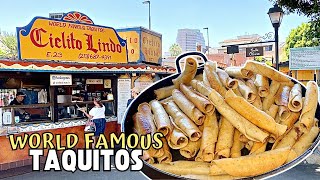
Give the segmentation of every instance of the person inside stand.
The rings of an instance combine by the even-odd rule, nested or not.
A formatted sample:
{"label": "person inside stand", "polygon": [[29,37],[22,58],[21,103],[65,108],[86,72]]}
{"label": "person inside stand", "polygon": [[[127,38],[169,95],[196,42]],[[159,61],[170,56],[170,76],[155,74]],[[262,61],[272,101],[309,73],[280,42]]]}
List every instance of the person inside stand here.
{"label": "person inside stand", "polygon": [[85,109],[78,109],[81,111],[91,120],[95,123],[96,129],[94,133],[94,142],[92,148],[94,148],[97,140],[97,136],[98,138],[100,134],[104,134],[106,122],[105,113],[105,106],[102,104],[101,99],[102,98],[96,97],[94,99],[94,104],[95,106],[87,113]]}
{"label": "person inside stand", "polygon": [[10,102],[10,105],[23,105],[23,102],[25,98],[25,94],[21,92],[17,92],[16,97],[13,101]]}
{"label": "person inside stand", "polygon": [[[16,97],[13,101],[10,102],[10,105],[23,105],[24,103],[23,104],[26,95],[22,92],[17,92]],[[23,115],[24,114],[27,112],[25,110],[18,108],[16,109],[15,110],[15,116],[19,116],[21,119]]]}
{"label": "person inside stand", "polygon": [[127,108],[133,100],[138,96],[139,92],[138,88],[137,87],[133,87],[135,88],[132,88],[131,93],[132,98],[128,99],[127,104]]}

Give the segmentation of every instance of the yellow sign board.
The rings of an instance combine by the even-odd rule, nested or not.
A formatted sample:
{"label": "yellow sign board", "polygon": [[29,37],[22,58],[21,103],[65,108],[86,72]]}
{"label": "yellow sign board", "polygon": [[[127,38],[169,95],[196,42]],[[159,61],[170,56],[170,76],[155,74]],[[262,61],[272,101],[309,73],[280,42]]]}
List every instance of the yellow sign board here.
{"label": "yellow sign board", "polygon": [[142,40],[141,46],[142,52],[144,56],[144,61],[148,62],[157,63],[158,63],[162,56],[162,42],[161,37],[150,34],[142,31],[141,36],[141,42]]}
{"label": "yellow sign board", "polygon": [[19,55],[20,59],[45,60],[70,61],[83,62],[112,63],[127,63],[127,54],[126,41],[119,36],[113,28],[94,25],[90,18],[81,13],[75,12],[71,12],[60,20],[56,20],[39,17],[34,18],[30,24],[21,28],[17,28]]}
{"label": "yellow sign board", "polygon": [[140,58],[140,40],[139,33],[136,31],[124,31],[122,32],[118,32],[118,33],[121,37],[122,38],[127,40],[128,60],[130,62],[137,62]]}

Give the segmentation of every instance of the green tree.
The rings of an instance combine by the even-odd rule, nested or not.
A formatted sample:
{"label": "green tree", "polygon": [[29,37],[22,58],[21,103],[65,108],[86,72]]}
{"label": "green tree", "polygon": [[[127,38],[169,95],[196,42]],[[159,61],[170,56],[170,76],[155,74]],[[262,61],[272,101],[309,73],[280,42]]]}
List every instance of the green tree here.
{"label": "green tree", "polygon": [[265,58],[262,56],[257,56],[253,58],[255,59],[253,60],[260,62],[265,61]]}
{"label": "green tree", "polygon": [[273,3],[277,3],[280,5],[279,6],[283,8],[287,14],[292,13],[297,13],[300,15],[304,15],[311,19],[311,27],[312,25],[314,29],[316,34],[317,34],[317,37],[320,37],[320,1],[318,0],[269,0],[273,2]]}
{"label": "green tree", "polygon": [[172,44],[169,49],[170,55],[174,57],[175,57],[182,53],[182,49],[181,48],[178,44],[174,43],[176,44]]}
{"label": "green tree", "polygon": [[286,39],[286,43],[284,49],[287,59],[289,58],[290,48],[304,47],[308,47],[319,46],[320,44],[320,42],[317,36],[314,32],[315,32],[315,26],[312,26],[312,23],[302,23],[301,25],[294,29],[292,29],[289,35]]}
{"label": "green tree", "polygon": [[16,59],[17,57],[17,42],[16,35],[5,32],[0,33],[0,56],[2,56],[6,58]]}

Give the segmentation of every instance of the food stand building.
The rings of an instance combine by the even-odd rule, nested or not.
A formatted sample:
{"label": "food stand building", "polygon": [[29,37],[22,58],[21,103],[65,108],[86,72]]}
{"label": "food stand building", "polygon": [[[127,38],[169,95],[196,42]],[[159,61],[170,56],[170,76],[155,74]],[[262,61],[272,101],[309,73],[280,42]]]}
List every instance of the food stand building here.
{"label": "food stand building", "polygon": [[[84,125],[87,119],[76,109],[80,107],[91,108],[93,104],[92,97],[99,96],[106,107],[106,116],[107,122],[106,133],[117,132],[119,128],[118,122],[120,122],[127,105],[127,101],[131,96],[131,89],[134,85],[142,90],[154,81],[175,72],[175,69],[159,66],[161,57],[161,35],[140,27],[136,28],[118,30],[119,34],[113,28],[95,25],[89,17],[79,12],[68,12],[59,20],[36,17],[27,26],[17,29],[19,56],[19,60],[10,60],[6,59],[0,60],[0,151],[0,171],[31,164],[31,158],[28,154],[29,147],[19,150],[12,150],[8,137],[9,134],[40,133],[48,132],[61,135],[62,143],[68,133],[75,133],[80,137],[77,147],[84,148],[83,133]],[[26,95],[23,105],[9,105],[18,91],[22,92]]]}

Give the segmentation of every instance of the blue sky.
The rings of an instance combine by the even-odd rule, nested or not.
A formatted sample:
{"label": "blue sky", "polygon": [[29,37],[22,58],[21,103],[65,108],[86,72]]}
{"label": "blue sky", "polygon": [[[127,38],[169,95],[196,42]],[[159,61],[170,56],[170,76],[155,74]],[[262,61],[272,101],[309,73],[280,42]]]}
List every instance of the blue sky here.
{"label": "blue sky", "polygon": [[[178,28],[189,28],[200,29],[204,34],[205,39],[207,39],[206,34],[202,27],[209,27],[210,46],[218,46],[218,42],[244,34],[258,34],[262,35],[273,30],[271,23],[267,14],[268,10],[272,5],[270,1],[266,0],[230,0],[226,1],[218,0],[151,0],[151,12],[152,30],[156,31],[162,34],[163,38],[163,52],[168,51],[169,46],[175,42]],[[48,17],[49,12],[61,12],[78,11],[87,15],[93,20],[95,24],[110,26],[116,28],[139,26],[148,27],[148,6],[142,3],[143,0],[53,0],[49,1],[45,0],[6,0],[1,1],[0,22],[0,27],[1,31],[15,32],[15,27],[26,26],[34,16],[41,16]],[[284,41],[291,29],[296,27],[302,23],[308,21],[306,17],[293,14],[284,16],[279,32],[280,41]]]}

